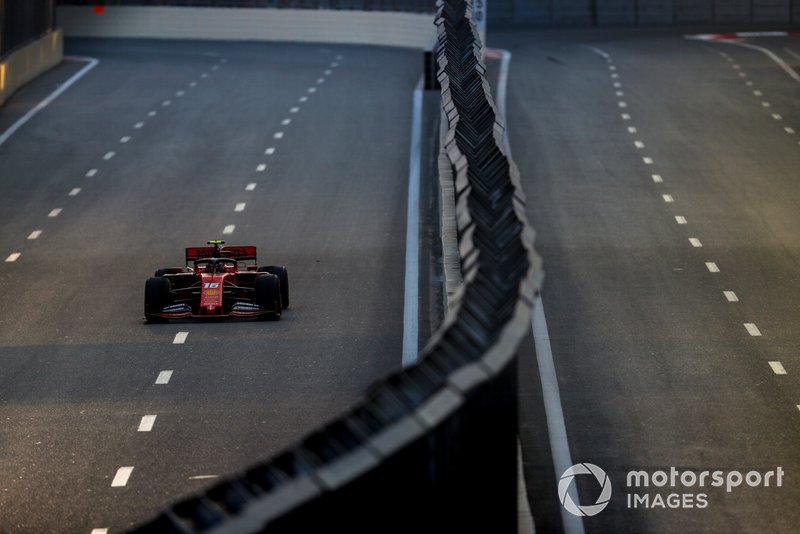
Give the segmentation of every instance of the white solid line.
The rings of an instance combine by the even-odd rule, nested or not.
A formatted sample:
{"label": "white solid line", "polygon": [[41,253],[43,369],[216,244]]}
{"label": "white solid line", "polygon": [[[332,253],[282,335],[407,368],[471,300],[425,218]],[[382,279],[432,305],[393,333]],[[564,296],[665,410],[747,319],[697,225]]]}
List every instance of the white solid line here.
{"label": "white solid line", "polygon": [[637,133],[637,128],[632,126],[630,126],[627,128],[628,132],[633,134]]}
{"label": "white solid line", "polygon": [[419,248],[420,184],[422,111],[424,83],[422,76],[418,81],[414,89],[412,101],[412,119],[409,164],[407,208],[407,217],[405,265],[404,300],[402,356],[402,366],[405,367],[416,364],[419,350]]}
{"label": "white solid line", "polygon": [[663,179],[661,175],[657,174],[653,174],[652,177],[653,181],[656,183],[662,183],[663,181]]}
{"label": "white solid line", "polygon": [[643,161],[645,164],[652,165],[654,162],[652,158],[648,157],[643,157]]}
{"label": "white solid line", "polygon": [[4,144],[14,133],[38,113],[45,108],[100,62],[94,58],[71,56],[64,56],[65,60],[89,61],[89,63],[50,94],[24,115],[15,122],[0,135],[0,146]]}
{"label": "white solid line", "polygon": [[237,212],[241,212],[245,210],[246,205],[247,204],[243,202],[235,204],[235,208],[234,211]]}
{"label": "white solid line", "polygon": [[108,160],[112,159],[115,155],[115,152],[111,151],[108,151],[103,157],[103,159],[107,161]]}
{"label": "white solid line", "polygon": [[291,119],[290,118],[286,118],[281,121],[281,125],[289,125],[291,123]]}
{"label": "white solid line", "polygon": [[276,132],[273,137],[276,139],[280,139],[283,138],[284,134],[283,132]]}
{"label": "white solid line", "polygon": [[309,93],[315,93],[317,90],[317,88],[315,87],[309,87],[308,90]]}
{"label": "white solid line", "polygon": [[34,240],[38,238],[42,233],[42,230],[35,230],[31,232],[27,238],[29,240]]}
{"label": "white solid line", "polygon": [[168,384],[173,374],[173,370],[162,370],[157,377],[155,383],[160,385],[164,384]]}
{"label": "white solid line", "polygon": [[744,326],[749,334],[754,337],[757,337],[762,335],[760,331],[754,323],[744,323]]}
{"label": "white solid line", "polygon": [[290,109],[290,113],[296,113],[298,112],[300,108],[298,107],[293,107]]}
{"label": "white solid line", "polygon": [[683,216],[675,216],[675,219],[678,224],[682,225],[686,225],[687,223],[687,221],[685,217]]}
{"label": "white solid line", "polygon": [[645,147],[644,143],[640,141],[634,141],[634,144],[636,148],[641,149]]}
{"label": "white solid line", "polygon": [[81,188],[74,188],[69,192],[68,196],[76,196],[81,192]]}
{"label": "white solid line", "polygon": [[124,144],[129,142],[131,140],[131,136],[125,136],[120,139],[120,143]]}
{"label": "white solid line", "polygon": [[761,103],[762,107],[769,108],[767,107],[771,107],[771,104],[769,102],[765,101],[764,101],[762,102]]}
{"label": "white solid line", "polygon": [[172,100],[166,100],[162,102],[162,106],[170,106],[172,102],[170,101]]}
{"label": "white solid line", "polygon": [[703,246],[701,242],[698,238],[689,238],[689,241],[693,247],[697,248],[701,248]]}
{"label": "white solid line", "polygon": [[306,96],[302,96],[299,98],[299,102],[304,102],[308,101],[308,97]]}
{"label": "white solid line", "polygon": [[98,169],[91,169],[86,173],[86,177],[91,177],[95,176],[98,172]]}
{"label": "white solid line", "polygon": [[795,132],[795,130],[791,127],[785,127],[784,130],[789,134],[794,134]]}
{"label": "white solid line", "polygon": [[183,331],[176,333],[175,338],[174,336],[173,344],[184,344],[189,334],[189,332]]}
{"label": "white solid line", "polygon": [[256,167],[256,171],[259,172],[263,172],[266,170],[267,166],[266,164],[260,164]]}
{"label": "white solid line", "polygon": [[60,208],[56,208],[52,210],[51,211],[48,215],[49,218],[54,218],[58,216],[62,211],[62,209]]}
{"label": "white solid line", "polygon": [[768,362],[773,372],[777,375],[785,375],[788,373],[787,372],[783,365],[780,361],[770,361]]}
{"label": "white solid line", "polygon": [[629,114],[623,113],[621,116],[623,120],[630,120],[631,118],[631,116]]}
{"label": "white solid line", "polygon": [[732,291],[723,291],[723,293],[725,297],[728,302],[738,302],[739,300],[737,295]]}
{"label": "white solid line", "polygon": [[778,120],[782,120],[782,116],[779,114],[775,114],[777,113],[773,114],[772,115],[773,119]]}
{"label": "white solid line", "polygon": [[795,59],[800,60],[800,55],[799,55],[795,52],[792,50],[788,48],[784,48],[784,51],[793,56]]}
{"label": "white solid line", "polygon": [[720,271],[716,263],[712,262],[705,262],[705,264],[709,272],[714,273],[719,273]]}
{"label": "white solid line", "polygon": [[154,110],[147,113],[149,117],[153,117],[157,115],[157,111]]}
{"label": "white solid line", "polygon": [[[535,349],[543,395],[549,440],[555,474],[557,481],[573,463],[570,452],[569,444],[558,383],[544,309],[541,297],[537,296],[534,304],[532,320],[532,327],[535,345]],[[561,510],[561,516],[565,534],[583,534],[584,530],[582,519],[569,513],[562,505]],[[579,502],[577,493],[576,484],[570,484],[568,491],[574,502]]]}
{"label": "white solid line", "polygon": [[773,52],[765,48],[744,42],[734,41],[726,41],[727,44],[730,44],[758,50],[766,55],[776,63],[793,79],[798,82],[800,82],[800,76],[783,60]]}
{"label": "white solid line", "polygon": [[202,480],[215,479],[219,477],[219,475],[194,475],[196,476],[191,476],[190,475],[189,480]]}
{"label": "white solid line", "polygon": [[257,185],[256,183],[248,183],[246,187],[246,191],[254,191]]}
{"label": "white solid line", "polygon": [[133,466],[126,466],[124,467],[120,467],[111,483],[111,487],[123,487],[127,485],[130,476],[134,468]]}
{"label": "white solid line", "polygon": [[228,235],[233,233],[235,229],[235,225],[226,225],[223,230],[223,234],[224,234]]}
{"label": "white solid line", "polygon": [[265,152],[266,155],[270,155],[274,154],[276,149],[274,147],[270,147],[266,149]]}
{"label": "white solid line", "polygon": [[15,262],[21,255],[22,254],[18,252],[14,252],[9,255],[5,260],[5,262],[12,263],[10,262]]}
{"label": "white solid line", "polygon": [[662,197],[665,202],[670,203],[674,202],[674,197],[673,199],[672,195],[667,194],[663,194]]}
{"label": "white solid line", "polygon": [[144,415],[141,420],[137,430],[139,432],[148,432],[152,431],[157,415]]}
{"label": "white solid line", "polygon": [[619,100],[618,105],[621,108],[625,108],[627,107],[627,103],[624,101],[620,101]]}

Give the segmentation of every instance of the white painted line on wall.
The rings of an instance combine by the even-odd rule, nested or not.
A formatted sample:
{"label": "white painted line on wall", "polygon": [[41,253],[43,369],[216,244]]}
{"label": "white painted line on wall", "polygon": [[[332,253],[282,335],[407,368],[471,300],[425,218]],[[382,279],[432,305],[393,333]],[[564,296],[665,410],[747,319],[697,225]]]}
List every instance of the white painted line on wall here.
{"label": "white painted line on wall", "polygon": [[720,271],[716,263],[712,262],[705,262],[705,264],[709,272],[714,273],[719,273]]}
{"label": "white painted line on wall", "polygon": [[417,362],[419,347],[419,255],[420,181],[422,121],[424,80],[421,76],[414,89],[412,100],[412,119],[409,162],[405,264],[404,299],[402,357],[402,366],[407,367]]}
{"label": "white painted line on wall", "polygon": [[760,331],[757,326],[753,323],[744,323],[744,326],[749,334],[754,337],[758,337],[762,335]]}
{"label": "white painted line on wall", "polygon": [[163,385],[168,384],[173,374],[173,370],[162,370],[158,375],[155,384]]}
{"label": "white painted line on wall", "polygon": [[173,340],[173,344],[184,344],[188,338],[189,332],[183,331],[176,333],[174,338]]}
{"label": "white painted line on wall", "polygon": [[73,56],[63,56],[66,61],[83,61],[89,63],[67,80],[30,110],[16,121],[0,135],[0,147],[17,131],[37,114],[49,105],[64,92],[98,64],[100,61],[94,58]]}
{"label": "white painted line on wall", "polygon": [[5,262],[12,263],[17,261],[17,260],[21,255],[22,254],[18,252],[14,252],[9,255],[5,260]]}
{"label": "white painted line on wall", "polygon": [[113,480],[112,479],[111,487],[122,487],[126,486],[128,482],[134,468],[133,466],[125,466],[119,468],[116,473]]}
{"label": "white painted line on wall", "polygon": [[148,432],[152,431],[157,415],[147,415],[143,416],[138,427],[137,432]]}
{"label": "white painted line on wall", "polygon": [[774,374],[779,375],[787,375],[787,372],[783,365],[780,361],[772,361],[768,362]]}
{"label": "white painted line on wall", "polygon": [[223,230],[223,234],[228,235],[232,234],[233,233],[235,229],[235,225],[226,225]]}
{"label": "white painted line on wall", "polygon": [[29,240],[36,240],[42,234],[42,230],[35,230],[31,232],[27,238]]}
{"label": "white painted line on wall", "polygon": [[738,302],[739,300],[737,295],[732,291],[723,291],[723,293],[725,297],[728,302]]}

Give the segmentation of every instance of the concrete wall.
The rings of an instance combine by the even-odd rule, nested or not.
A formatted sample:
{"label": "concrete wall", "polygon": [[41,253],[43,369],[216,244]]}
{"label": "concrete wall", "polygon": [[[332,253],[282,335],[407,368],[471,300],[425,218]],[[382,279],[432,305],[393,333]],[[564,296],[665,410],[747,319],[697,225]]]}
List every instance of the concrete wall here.
{"label": "concrete wall", "polygon": [[103,14],[94,13],[90,6],[60,6],[57,11],[58,21],[65,36],[243,40],[319,42],[381,45],[429,49],[435,36],[434,17],[430,14],[417,14],[393,12],[238,8],[144,7],[108,6]]}
{"label": "concrete wall", "polygon": [[0,61],[0,106],[19,88],[37,76],[61,62],[63,55],[63,43],[62,34],[60,30],[48,34],[14,51]]}

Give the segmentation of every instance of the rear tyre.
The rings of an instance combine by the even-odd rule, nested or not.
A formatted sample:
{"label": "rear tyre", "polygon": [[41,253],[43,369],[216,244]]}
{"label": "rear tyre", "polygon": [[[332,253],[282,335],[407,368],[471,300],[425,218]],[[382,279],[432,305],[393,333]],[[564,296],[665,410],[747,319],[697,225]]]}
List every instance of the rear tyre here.
{"label": "rear tyre", "polygon": [[159,277],[152,277],[147,280],[145,286],[145,295],[144,308],[145,318],[148,323],[162,323],[168,321],[164,318],[152,314],[160,312],[170,303],[170,290],[171,286],[170,282],[167,278]]}
{"label": "rear tyre", "polygon": [[283,309],[287,309],[289,306],[289,289],[288,270],[282,266],[265,266],[257,268],[259,272],[266,272],[275,275],[279,278],[280,284],[282,303]]}
{"label": "rear tyre", "polygon": [[262,274],[255,279],[255,300],[257,304],[273,312],[265,318],[273,320],[280,320],[282,307],[280,281],[276,275],[270,274]]}

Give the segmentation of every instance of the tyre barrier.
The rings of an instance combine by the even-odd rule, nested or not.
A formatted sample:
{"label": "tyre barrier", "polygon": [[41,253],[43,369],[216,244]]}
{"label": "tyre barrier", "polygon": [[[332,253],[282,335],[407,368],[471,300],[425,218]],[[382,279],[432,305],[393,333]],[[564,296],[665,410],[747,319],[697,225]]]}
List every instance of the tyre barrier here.
{"label": "tyre barrier", "polygon": [[446,122],[445,149],[455,182],[458,236],[464,283],[454,297],[450,315],[420,353],[419,363],[393,374],[370,389],[361,403],[281,454],[218,483],[203,492],[171,506],[133,532],[295,533],[328,530],[354,532],[517,532],[517,441],[516,352],[529,330],[533,302],[542,277],[540,261],[533,248],[534,233],[526,220],[518,170],[503,149],[503,126],[492,100],[482,61],[482,45],[471,21],[471,6],[462,0],[441,0],[437,3],[438,73]]}

